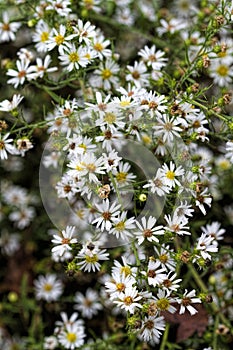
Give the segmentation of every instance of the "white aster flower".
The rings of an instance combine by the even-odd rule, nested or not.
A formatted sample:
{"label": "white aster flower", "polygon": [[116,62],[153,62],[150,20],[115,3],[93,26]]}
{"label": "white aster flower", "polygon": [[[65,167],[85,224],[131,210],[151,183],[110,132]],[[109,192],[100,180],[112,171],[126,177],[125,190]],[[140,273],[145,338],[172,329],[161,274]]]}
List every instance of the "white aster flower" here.
{"label": "white aster flower", "polygon": [[129,273],[128,275],[122,274],[120,274],[118,270],[114,272],[113,272],[110,280],[105,282],[105,284],[106,292],[110,295],[110,299],[113,300],[119,297],[120,293],[125,291],[125,289],[129,287],[133,287],[136,281],[134,277],[132,277]]}
{"label": "white aster flower", "polygon": [[184,314],[186,309],[190,312],[191,315],[195,315],[198,311],[190,304],[193,303],[201,303],[201,299],[197,297],[196,296],[196,292],[193,288],[193,290],[189,292],[188,291],[186,288],[182,298],[176,300],[180,305],[180,309],[179,314]]}
{"label": "white aster flower", "polygon": [[162,225],[156,226],[156,222],[157,222],[156,218],[150,216],[147,221],[146,217],[142,217],[141,222],[137,221],[136,222],[137,228],[139,228],[134,231],[134,234],[138,240],[138,244],[141,245],[144,240],[146,240],[150,242],[159,242],[159,239],[155,236],[159,235],[163,235],[164,233],[164,229]]}
{"label": "white aster flower", "polygon": [[112,227],[109,232],[109,234],[111,234],[115,235],[117,239],[119,238],[126,241],[128,240],[128,237],[132,237],[133,233],[132,231],[135,227],[135,218],[133,217],[131,217],[127,219],[127,213],[126,211],[122,211],[117,217],[113,217],[112,219],[112,223],[113,221]]}
{"label": "white aster flower", "polygon": [[152,258],[150,258],[148,265],[148,267],[147,272],[143,271],[141,273],[145,276],[147,277],[148,283],[148,284],[153,286],[154,287],[163,283],[164,280],[167,279],[166,269],[162,267],[161,266],[160,262],[155,260]]}
{"label": "white aster flower", "polygon": [[105,260],[109,260],[109,253],[106,253],[106,250],[101,250],[97,248],[93,249],[94,250],[86,248],[88,247],[83,247],[83,249],[78,253],[77,258],[82,260],[76,264],[81,267],[79,269],[90,272],[92,271],[95,272],[96,270],[99,271],[101,267],[101,265],[98,261]]}
{"label": "white aster flower", "polygon": [[14,94],[12,100],[13,101],[6,100],[2,100],[4,101],[0,102],[0,111],[2,111],[9,112],[14,110],[19,104],[23,99],[25,97],[18,94]]}
{"label": "white aster flower", "polygon": [[70,245],[76,243],[77,243],[77,239],[73,237],[74,235],[75,227],[69,226],[67,226],[65,230],[61,230],[63,231],[59,234],[53,235],[52,243],[57,244],[52,248],[52,252],[59,252],[60,257],[61,256],[67,251],[73,250],[72,249]]}
{"label": "white aster flower", "polygon": [[94,290],[90,288],[88,288],[85,295],[79,292],[76,292],[74,299],[75,305],[74,304],[74,309],[80,311],[82,315],[82,317],[90,319],[95,315],[99,312],[98,311],[103,309],[103,307],[99,301],[99,297],[97,292]]}
{"label": "white aster flower", "polygon": [[11,153],[12,155],[15,151],[15,147],[10,143],[14,140],[12,138],[8,139],[8,138],[10,134],[9,132],[2,137],[0,133],[0,158],[3,160],[8,158],[7,152]]}
{"label": "white aster flower", "polygon": [[63,286],[62,282],[58,279],[56,275],[52,274],[48,274],[44,276],[40,275],[37,280],[34,281],[35,289],[36,299],[40,300],[42,299],[48,301],[46,302],[57,301],[60,296],[62,295],[63,291]]}
{"label": "white aster flower", "polygon": [[136,287],[128,287],[123,291],[125,292],[121,292],[118,297],[118,300],[114,300],[113,303],[117,304],[117,306],[124,310],[130,312],[128,313],[133,314],[137,308],[142,308],[142,306],[138,301],[142,299],[142,296],[140,296],[138,291]]}
{"label": "white aster flower", "polygon": [[33,66],[28,66],[30,65],[30,61],[28,60],[17,60],[16,62],[17,70],[11,69],[8,70],[6,74],[9,76],[11,76],[13,77],[6,82],[15,86],[13,87],[16,88],[20,85],[23,85],[26,80],[31,81],[29,80],[36,79],[37,75],[37,73],[35,73],[35,67]]}
{"label": "white aster flower", "polygon": [[200,238],[198,239],[197,243],[196,248],[204,260],[208,259],[211,260],[211,254],[208,253],[216,252],[218,251],[218,247],[216,242],[213,237],[209,235],[206,233],[202,233]]}
{"label": "white aster flower", "polygon": [[139,339],[142,341],[148,342],[152,344],[157,344],[159,343],[159,339],[162,334],[161,330],[162,331],[165,330],[165,321],[163,316],[155,317],[157,316],[145,316],[145,317],[142,322],[141,327],[138,334]]}
{"label": "white aster flower", "polygon": [[20,28],[21,24],[20,22],[10,22],[9,17],[7,12],[3,12],[2,15],[2,22],[0,22],[0,42],[3,42],[14,41],[16,37],[15,36],[16,33],[19,28]]}
{"label": "white aster flower", "polygon": [[120,209],[120,205],[115,202],[114,201],[111,205],[108,198],[101,204],[97,204],[95,205],[98,212],[97,215],[96,213],[97,217],[96,219],[92,221],[92,224],[96,224],[97,229],[99,226],[102,232],[104,230],[108,231],[112,228],[113,224],[112,218],[117,217],[120,212],[119,209]]}
{"label": "white aster flower", "polygon": [[84,344],[84,340],[85,336],[84,329],[83,325],[70,324],[66,324],[66,328],[62,329],[60,333],[58,335],[58,340],[61,345],[66,349],[70,349],[73,350],[78,348]]}

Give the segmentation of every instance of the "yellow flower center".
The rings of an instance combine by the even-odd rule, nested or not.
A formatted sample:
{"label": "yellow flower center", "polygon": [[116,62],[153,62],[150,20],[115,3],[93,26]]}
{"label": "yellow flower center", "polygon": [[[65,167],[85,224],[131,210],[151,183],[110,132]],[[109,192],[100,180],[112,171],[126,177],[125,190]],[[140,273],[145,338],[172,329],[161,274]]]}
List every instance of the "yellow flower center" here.
{"label": "yellow flower center", "polygon": [[94,45],[94,49],[97,51],[101,52],[103,49],[103,45],[101,43],[97,43]]}
{"label": "yellow flower center", "polygon": [[128,100],[124,100],[126,101],[121,101],[120,104],[120,106],[125,107],[130,105],[130,101]]}
{"label": "yellow flower center", "polygon": [[220,76],[225,77],[228,75],[229,67],[225,65],[221,65],[217,68],[217,72]]}
{"label": "yellow flower center", "polygon": [[48,283],[47,282],[44,286],[44,291],[49,292],[52,290],[52,285]]}
{"label": "yellow flower center", "polygon": [[98,261],[98,257],[96,254],[92,256],[86,255],[85,259],[87,263],[96,263]]}
{"label": "yellow flower center", "polygon": [[75,52],[73,52],[69,54],[69,60],[74,63],[74,62],[78,62],[80,59],[79,55]]}
{"label": "yellow flower center", "polygon": [[40,37],[41,41],[42,42],[46,42],[47,41],[49,37],[49,33],[47,32],[42,32]]}
{"label": "yellow flower center", "polygon": [[163,299],[160,299],[156,302],[157,306],[160,310],[167,310],[169,308],[170,304],[169,300],[165,298],[161,298]]}
{"label": "yellow flower center", "polygon": [[116,176],[117,181],[121,183],[124,183],[125,182],[127,177],[127,173],[125,172],[119,172]]}
{"label": "yellow flower center", "polygon": [[169,170],[166,174],[166,177],[170,180],[174,180],[175,176],[175,173],[174,172]]}
{"label": "yellow flower center", "polygon": [[112,76],[112,72],[108,69],[103,69],[102,74],[101,72],[102,77],[104,80],[108,79]]}
{"label": "yellow flower center", "polygon": [[86,167],[87,170],[92,173],[95,172],[96,168],[95,164],[91,163],[89,164],[87,164]]}
{"label": "yellow flower center", "polygon": [[163,263],[166,263],[168,260],[168,256],[166,254],[162,254],[159,256],[159,260]]}
{"label": "yellow flower center", "polygon": [[125,300],[123,300],[126,305],[131,305],[133,302],[133,300],[131,296],[128,296],[123,299]]}
{"label": "yellow flower center", "polygon": [[115,229],[118,231],[123,231],[125,228],[125,223],[122,221],[120,222],[115,225]]}
{"label": "yellow flower center", "polygon": [[224,160],[223,160],[218,164],[221,169],[225,170],[229,169],[231,165],[230,166],[230,162],[226,159]]}
{"label": "yellow flower center", "polygon": [[57,45],[61,45],[64,41],[64,36],[63,36],[60,34],[59,34],[55,37],[55,41]]}
{"label": "yellow flower center", "polygon": [[131,268],[128,266],[123,266],[121,269],[121,274],[123,274],[124,273],[127,277],[127,275],[131,275]]}
{"label": "yellow flower center", "polygon": [[124,291],[125,290],[125,286],[124,283],[117,283],[116,286],[117,290],[120,291]]}
{"label": "yellow flower center", "polygon": [[116,115],[113,113],[105,113],[104,120],[105,121],[109,124],[113,124],[116,120]]}
{"label": "yellow flower center", "polygon": [[80,163],[76,165],[75,169],[78,171],[80,171],[84,170],[84,165],[81,161]]}
{"label": "yellow flower center", "polygon": [[67,339],[70,343],[74,343],[77,339],[77,337],[75,333],[67,333],[66,337]]}

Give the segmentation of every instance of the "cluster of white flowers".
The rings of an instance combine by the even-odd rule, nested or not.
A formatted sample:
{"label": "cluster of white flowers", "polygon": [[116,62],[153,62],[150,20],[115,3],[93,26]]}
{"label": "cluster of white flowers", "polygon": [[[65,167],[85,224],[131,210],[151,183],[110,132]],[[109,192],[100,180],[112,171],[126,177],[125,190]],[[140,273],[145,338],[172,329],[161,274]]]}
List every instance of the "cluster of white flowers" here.
{"label": "cluster of white flowers", "polygon": [[[39,129],[46,127],[50,141],[41,161],[41,170],[63,170],[59,179],[46,179],[61,201],[68,203],[70,209],[68,217],[62,219],[63,227],[54,221],[55,229],[50,230],[48,240],[51,247],[51,272],[37,272],[33,282],[35,301],[59,311],[62,320],[56,322],[52,335],[44,337],[43,349],[77,349],[93,340],[85,328],[91,326],[91,320],[107,311],[112,316],[119,315],[138,342],[147,342],[152,348],[159,343],[166,327],[165,315],[171,313],[196,315],[208,292],[182,275],[190,266],[205,271],[216,258],[226,231],[216,219],[212,222],[215,200],[221,198],[221,180],[226,171],[230,174],[233,158],[232,118],[221,109],[231,104],[231,86],[233,79],[233,44],[229,28],[232,23],[233,4],[227,1],[206,1],[206,6],[190,0],[177,0],[170,4],[168,13],[160,8],[160,2],[126,0],[100,1],[39,0],[23,25],[16,11],[4,11],[0,19],[0,44],[16,43],[14,60],[3,59],[4,79],[13,97],[0,101],[0,112],[4,119],[0,119],[0,155],[5,172],[21,168],[13,156],[24,157],[27,151],[35,152],[33,132],[41,138]],[[7,219],[15,230],[10,234],[6,229],[0,239],[1,252],[11,258],[20,247],[20,236],[14,231],[27,228],[36,217],[35,199],[22,187],[5,180],[2,185],[3,209],[0,214],[3,219]],[[143,20],[149,21],[150,33],[142,35],[146,40],[134,42],[136,55],[128,60],[131,42],[124,50],[116,43],[116,52],[112,43],[95,23],[101,22],[107,13],[113,27],[127,29]],[[217,306],[228,309],[228,304],[219,302],[218,288],[229,301],[233,293],[228,291],[224,273],[212,272],[210,278],[211,290]],[[40,91],[49,107],[38,106],[44,120],[23,117],[32,103],[29,91]],[[75,276],[75,288],[70,296],[66,284],[68,277],[57,273],[61,262],[66,265],[68,274]],[[70,317],[66,312],[66,301],[72,304],[73,312]],[[233,211],[230,203],[225,209],[232,223]],[[185,49],[183,55],[177,51],[182,42]],[[12,1],[23,8],[25,0]],[[134,26],[131,35],[140,35]],[[53,201],[46,192],[46,201]],[[231,259],[227,257],[227,262],[232,269]],[[202,16],[204,12],[212,26]],[[58,306],[64,295],[66,300]],[[203,35],[206,30],[209,34],[208,38]],[[51,207],[56,210],[57,201]],[[206,107],[209,98],[211,107]],[[27,35],[22,37],[23,29]]]}

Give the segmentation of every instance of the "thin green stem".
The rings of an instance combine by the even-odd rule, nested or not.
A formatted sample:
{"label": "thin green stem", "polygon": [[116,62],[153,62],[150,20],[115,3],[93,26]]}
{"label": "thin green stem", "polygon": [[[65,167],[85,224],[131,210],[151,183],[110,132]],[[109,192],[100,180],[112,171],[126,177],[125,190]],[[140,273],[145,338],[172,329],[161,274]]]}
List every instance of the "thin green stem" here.
{"label": "thin green stem", "polygon": [[136,250],[135,242],[132,242],[132,248],[136,261],[136,266],[138,266],[138,268],[141,264],[141,262],[139,258],[137,248]]}
{"label": "thin green stem", "polygon": [[168,337],[170,325],[171,324],[167,323],[166,326],[163,336],[162,341],[160,346],[160,350],[164,350],[166,349],[166,345]]}
{"label": "thin green stem", "polygon": [[217,331],[219,323],[219,315],[216,315],[215,320],[214,327],[213,342],[213,350],[218,350],[218,344],[217,339],[218,341],[217,336]]}

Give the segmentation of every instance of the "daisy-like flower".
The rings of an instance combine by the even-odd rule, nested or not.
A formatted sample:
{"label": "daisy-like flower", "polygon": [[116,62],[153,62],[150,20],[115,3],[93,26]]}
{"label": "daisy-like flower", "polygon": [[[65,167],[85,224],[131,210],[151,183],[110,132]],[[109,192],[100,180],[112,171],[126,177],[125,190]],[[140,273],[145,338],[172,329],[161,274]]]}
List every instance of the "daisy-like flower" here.
{"label": "daisy-like flower", "polygon": [[93,151],[96,147],[95,143],[94,145],[92,139],[87,137],[88,136],[83,136],[75,134],[71,137],[66,137],[68,144],[62,149],[64,150],[68,150],[69,154],[69,157],[72,158],[78,153],[79,154],[84,154],[84,153]]}
{"label": "daisy-like flower", "polygon": [[37,74],[37,77],[42,78],[47,73],[51,73],[57,71],[58,68],[56,67],[50,67],[49,69],[49,66],[52,61],[51,57],[50,55],[46,55],[46,58],[45,56],[44,61],[40,58],[39,57],[36,59],[36,63],[35,70]]}
{"label": "daisy-like flower", "polygon": [[209,74],[212,79],[213,77],[213,83],[221,87],[225,87],[230,85],[231,83],[232,85],[233,74],[232,67],[228,64],[221,60],[215,59],[213,59],[211,63],[210,69],[210,73]]}
{"label": "daisy-like flower", "polygon": [[56,275],[52,274],[48,274],[44,276],[40,275],[37,280],[34,281],[35,289],[36,299],[40,300],[42,299],[48,301],[46,302],[57,301],[60,296],[62,295],[63,291],[63,286],[62,282],[58,279]]}
{"label": "daisy-like flower", "polygon": [[43,347],[43,349],[50,350],[54,350],[58,345],[58,341],[56,337],[54,336],[48,336],[44,338]]}
{"label": "daisy-like flower", "polygon": [[148,283],[149,285],[156,286],[163,283],[164,280],[168,278],[167,277],[166,271],[161,265],[159,261],[156,261],[152,258],[150,258],[148,265],[148,267],[147,272],[143,271],[141,273],[145,276],[147,277]]}
{"label": "daisy-like flower", "polygon": [[226,158],[230,160],[231,163],[233,163],[233,141],[227,141],[226,146],[226,155],[225,153]]}
{"label": "daisy-like flower", "polygon": [[18,60],[17,59],[16,64],[18,70],[10,69],[8,70],[6,74],[13,77],[6,82],[15,86],[13,87],[16,88],[20,85],[23,85],[26,80],[31,81],[29,80],[36,79],[37,75],[37,73],[35,73],[35,68],[34,66],[30,66],[30,61],[28,60]]}
{"label": "daisy-like flower", "polygon": [[167,108],[168,108],[166,104],[167,101],[165,96],[156,94],[157,93],[153,91],[149,91],[151,92],[145,93],[139,97],[139,100],[143,110],[147,110],[152,118],[153,118],[154,116],[162,118],[162,113],[166,112]]}
{"label": "daisy-like flower", "polygon": [[126,287],[124,291],[119,294],[118,299],[119,300],[114,300],[113,303],[117,304],[117,306],[124,310],[130,312],[128,313],[133,314],[137,308],[142,308],[142,306],[138,301],[142,299],[142,296],[140,296],[138,291],[136,287]]}
{"label": "daisy-like flower", "polygon": [[159,311],[167,311],[171,313],[175,313],[176,311],[176,309],[172,304],[176,302],[176,300],[175,299],[171,297],[171,291],[159,289],[156,297],[152,297],[155,301],[156,306]]}
{"label": "daisy-like flower", "polygon": [[165,227],[165,229],[169,230],[169,231],[179,235],[191,235],[191,232],[189,231],[189,227],[185,225],[188,223],[188,219],[185,217],[180,217],[176,215],[173,214],[173,216],[169,215],[165,215],[164,218],[166,220],[167,224]]}
{"label": "daisy-like flower", "polygon": [[115,260],[114,261],[114,265],[112,268],[112,272],[113,274],[116,273],[121,275],[122,274],[126,276],[131,276],[135,278],[137,273],[137,267],[133,266],[132,266],[129,264],[127,259],[123,256],[122,257],[122,265],[119,261]]}
{"label": "daisy-like flower", "polygon": [[88,113],[92,111],[93,111],[97,113],[97,115],[101,116],[106,113],[104,112],[109,112],[110,110],[109,111],[110,106],[108,102],[111,96],[109,93],[105,98],[98,90],[95,95],[96,102],[95,104],[87,103],[86,101],[85,105],[88,107],[85,109]]}
{"label": "daisy-like flower", "polygon": [[136,222],[137,228],[134,232],[134,234],[138,240],[138,244],[141,245],[144,240],[146,240],[150,242],[159,242],[159,239],[155,236],[159,235],[163,235],[164,233],[164,229],[162,225],[156,226],[156,218],[150,216],[147,221],[146,217],[142,217],[141,222],[137,221]]}
{"label": "daisy-like flower", "polygon": [[165,194],[170,192],[170,188],[166,183],[164,176],[164,174],[161,168],[160,167],[157,171],[156,176],[152,179],[148,180],[148,183],[143,186],[143,188],[148,188],[153,194],[157,193],[156,194],[161,197],[167,195]]}
{"label": "daisy-like flower", "polygon": [[119,208],[120,210],[121,205],[120,205],[115,202],[114,201],[111,205],[110,203],[108,197],[103,203],[94,205],[99,213],[96,214],[97,218],[92,221],[92,224],[96,224],[97,229],[99,226],[101,231],[107,230],[105,231],[110,231],[113,225],[113,223],[112,219],[117,217],[120,212]]}
{"label": "daisy-like flower", "polygon": [[79,43],[82,43],[84,41],[87,46],[89,46],[94,38],[96,37],[96,32],[95,28],[97,28],[88,21],[85,23],[80,19],[78,19],[78,21],[76,25],[74,26],[73,27],[74,32],[78,34],[78,39]]}
{"label": "daisy-like flower", "polygon": [[54,1],[50,1],[50,2],[46,8],[46,11],[52,10],[56,11],[59,16],[63,17],[67,17],[72,10],[68,7],[71,6],[71,1],[69,0],[52,0]]}
{"label": "daisy-like flower", "polygon": [[198,239],[197,243],[196,248],[198,251],[198,252],[204,260],[208,259],[211,260],[211,255],[210,253],[216,252],[218,251],[218,247],[216,242],[213,237],[212,237],[206,233],[202,233],[200,238]]}
{"label": "daisy-like flower", "polygon": [[105,282],[105,284],[106,292],[110,295],[110,299],[113,300],[119,297],[120,293],[126,291],[124,290],[128,287],[132,287],[135,283],[136,282],[135,278],[130,275],[120,274],[119,271],[117,272],[113,272],[110,280]]}
{"label": "daisy-like flower", "polygon": [[57,191],[58,197],[59,198],[66,198],[69,200],[73,199],[76,193],[78,192],[77,183],[74,178],[68,175],[69,174],[64,174],[62,177],[61,181],[58,182],[55,187]]}
{"label": "daisy-like flower", "polygon": [[[177,274],[170,271],[168,274],[166,279],[162,281],[161,289],[164,289],[170,291],[177,291],[180,287],[180,281],[181,283],[182,279],[176,279],[177,275]],[[171,277],[172,272],[173,274]]]}
{"label": "daisy-like flower", "polygon": [[162,139],[163,142],[168,144],[168,146],[172,144],[174,140],[175,136],[179,138],[180,138],[180,132],[183,130],[177,125],[181,125],[180,118],[170,117],[168,115],[164,114],[163,113],[162,117],[158,117],[157,123],[153,128],[154,132],[154,136]]}
{"label": "daisy-like flower", "polygon": [[38,52],[44,52],[48,51],[47,42],[48,44],[50,34],[50,30],[47,24],[47,23],[42,20],[39,20],[35,28],[34,35],[33,33],[32,39],[34,43],[35,41],[35,47]]}
{"label": "daisy-like flower", "polygon": [[158,248],[154,246],[154,250],[156,254],[156,260],[158,260],[163,268],[164,268],[168,271],[174,271],[176,267],[176,263],[174,259],[172,258],[171,253],[175,252],[174,251],[170,246],[163,244],[162,244],[160,248]]}
{"label": "daisy-like flower", "polygon": [[181,186],[180,182],[177,179],[177,177],[184,175],[184,168],[183,170],[182,166],[178,166],[177,169],[175,165],[171,160],[168,168],[168,166],[165,162],[162,167],[162,172],[164,176],[164,180],[165,184],[171,188],[177,186],[175,185]]}
{"label": "daisy-like flower", "polygon": [[126,80],[134,83],[137,88],[148,86],[149,82],[149,75],[147,72],[147,68],[145,64],[142,61],[140,62],[135,61],[134,66],[127,65],[127,68],[129,72],[126,76]]}
{"label": "daisy-like flower", "polygon": [[221,224],[218,222],[213,222],[210,224],[205,225],[207,226],[202,226],[201,228],[203,232],[204,233],[209,236],[213,238],[215,241],[222,240],[224,238],[223,236],[226,231],[225,229],[221,228]]}
{"label": "daisy-like flower", "polygon": [[138,338],[142,341],[148,342],[152,344],[157,344],[159,343],[159,339],[162,334],[161,330],[162,331],[165,330],[165,321],[163,316],[158,317],[154,316],[145,316],[145,317],[142,322],[141,327],[138,334]]}
{"label": "daisy-like flower", "polygon": [[132,182],[133,182],[136,177],[134,174],[129,172],[129,171],[131,167],[129,163],[127,162],[121,162],[123,161],[119,162],[118,169],[113,169],[112,173],[119,187],[121,187],[126,186]]}
{"label": "daisy-like flower", "polygon": [[2,15],[2,22],[0,22],[0,42],[3,42],[14,41],[16,37],[15,35],[19,28],[20,28],[21,24],[20,22],[10,22],[9,17],[7,12],[3,12]]}
{"label": "daisy-like flower", "polygon": [[132,237],[133,233],[134,232],[132,232],[135,227],[135,218],[133,217],[129,217],[131,218],[127,219],[127,213],[125,210],[118,215],[118,217],[113,217],[112,219],[112,223],[113,221],[112,227],[109,232],[111,234],[115,235],[117,239],[119,238],[123,240],[128,240],[128,237]]}
{"label": "daisy-like flower", "polygon": [[63,54],[63,50],[70,46],[71,44],[68,42],[71,40],[75,37],[77,36],[77,34],[73,34],[66,36],[66,27],[60,23],[59,30],[56,30],[54,27],[50,34],[49,38],[47,42],[47,47],[49,51],[53,50],[56,47],[58,47],[58,50],[60,54]]}
{"label": "daisy-like flower", "polygon": [[106,90],[110,90],[112,85],[117,87],[119,79],[117,75],[119,72],[119,66],[113,60],[109,58],[105,62],[101,62],[98,69],[95,70],[93,74],[94,74],[91,80],[91,82],[94,86],[102,88]]}
{"label": "daisy-like flower", "polygon": [[147,65],[152,67],[152,69],[157,70],[161,70],[161,68],[165,66],[168,59],[163,57],[165,54],[165,52],[160,50],[156,51],[156,46],[154,45],[150,48],[146,45],[144,48],[139,51],[138,55],[142,57],[143,60]]}
{"label": "daisy-like flower", "polygon": [[109,154],[104,153],[102,154],[103,158],[103,163],[105,168],[107,172],[112,171],[112,170],[117,168],[122,158],[118,156],[118,152],[114,150],[113,150],[108,153]]}
{"label": "daisy-like flower", "polygon": [[185,291],[182,297],[183,298],[177,298],[176,300],[179,305],[180,303],[180,309],[179,314],[184,314],[187,308],[191,315],[195,315],[198,311],[190,304],[195,303],[201,303],[201,299],[197,297],[196,296],[196,292],[193,288],[193,290],[189,292],[188,291],[186,288]]}
{"label": "daisy-like flower", "polygon": [[61,330],[61,331],[58,335],[58,340],[61,345],[66,349],[70,349],[73,350],[78,348],[84,344],[84,340],[85,336],[84,329],[83,325],[69,324],[67,324],[65,328]]}
{"label": "daisy-like flower", "polygon": [[52,243],[56,244],[57,245],[52,248],[52,253],[55,252],[59,253],[60,257],[61,256],[67,251],[73,250],[72,249],[70,245],[78,242],[77,241],[77,240],[74,236],[75,227],[73,226],[67,226],[65,230],[61,230],[63,231],[58,235],[59,234],[53,235]]}
{"label": "daisy-like flower", "polygon": [[112,55],[112,51],[110,49],[106,49],[108,48],[106,47],[110,45],[110,40],[103,38],[105,37],[101,34],[96,36],[93,38],[92,48],[95,52],[100,60],[103,60],[104,58],[108,58]]}
{"label": "daisy-like flower", "polygon": [[90,319],[95,315],[99,312],[98,311],[103,309],[103,307],[99,301],[98,302],[99,298],[98,293],[94,290],[90,288],[89,287],[86,291],[85,297],[82,293],[78,292],[75,294],[74,301],[76,304],[74,305],[74,309],[80,311],[82,315],[82,317]]}
{"label": "daisy-like flower", "polygon": [[69,318],[66,312],[61,312],[60,314],[62,321],[56,321],[55,326],[56,324],[56,327],[54,331],[55,334],[57,334],[62,330],[60,329],[64,329],[69,325],[76,325],[77,327],[83,325],[83,320],[79,319],[78,318],[78,314],[77,312],[73,312],[71,316]]}
{"label": "daisy-like flower", "polygon": [[0,244],[1,252],[6,255],[9,256],[13,256],[13,255],[20,247],[20,235],[15,233],[16,234],[8,234],[10,233],[6,231],[2,231],[1,234],[0,240]]}
{"label": "daisy-like flower", "polygon": [[68,167],[72,169],[68,171],[68,175],[69,175],[75,178],[76,177],[87,177],[87,180],[91,182],[98,183],[99,183],[99,181],[97,177],[98,174],[104,174],[105,172],[103,165],[103,159],[102,157],[96,158],[96,156],[92,153],[84,153],[86,154],[78,155],[72,159],[68,166]]}
{"label": "daisy-like flower", "polygon": [[212,199],[210,195],[210,194],[207,193],[208,189],[206,187],[201,193],[197,195],[195,204],[196,204],[197,208],[198,206],[199,208],[204,215],[206,215],[206,210],[204,206],[205,203],[208,207],[211,207]]}
{"label": "daisy-like flower", "polygon": [[18,94],[14,94],[12,100],[13,101],[6,100],[2,100],[4,101],[0,102],[0,111],[8,112],[12,111],[17,108],[17,107],[22,100],[23,100],[24,96],[22,96]]}
{"label": "daisy-like flower", "polygon": [[73,43],[68,47],[67,47],[62,50],[62,54],[58,57],[61,61],[61,65],[65,66],[67,71],[70,72],[76,69],[78,70],[81,67],[85,67],[87,66],[89,62],[86,56],[86,52],[83,47],[79,46],[81,47],[76,48],[76,47]]}
{"label": "daisy-like flower", "polygon": [[88,248],[85,245],[82,250],[78,253],[77,258],[82,260],[76,264],[80,266],[80,270],[91,272],[99,271],[102,265],[98,262],[102,260],[104,260],[102,261],[109,260],[109,253],[106,253],[106,249],[102,250],[101,250],[96,247],[93,250]]}
{"label": "daisy-like flower", "polygon": [[126,123],[121,120],[125,117],[122,115],[120,115],[119,110],[113,111],[115,110],[109,110],[107,113],[107,111],[100,115],[100,119],[99,117],[95,122],[95,125],[98,126],[104,126],[106,125],[110,130],[114,132],[115,130],[120,128],[123,129]]}
{"label": "daisy-like flower", "polygon": [[180,31],[185,28],[187,24],[181,19],[180,19],[173,18],[168,21],[167,21],[163,19],[160,20],[161,27],[159,27],[158,26],[157,31],[160,37],[161,36],[165,33],[168,33],[173,34]]}
{"label": "daisy-like flower", "polygon": [[14,211],[10,213],[9,218],[10,220],[14,222],[15,226],[20,229],[23,229],[29,225],[32,220],[35,216],[35,209],[32,207],[20,207],[19,209]]}
{"label": "daisy-like flower", "polygon": [[8,138],[10,134],[9,132],[2,137],[0,133],[0,158],[3,160],[8,158],[7,152],[11,153],[12,155],[15,151],[15,147],[10,143],[14,140],[11,138],[8,139]]}

